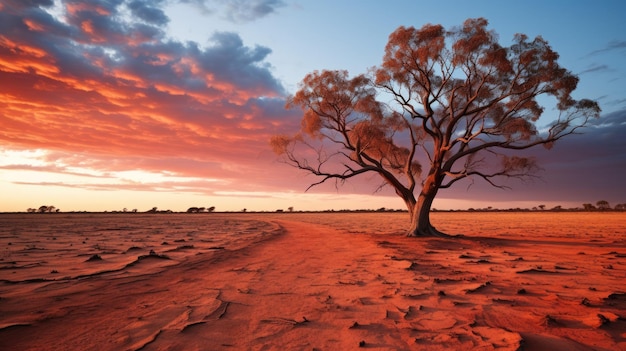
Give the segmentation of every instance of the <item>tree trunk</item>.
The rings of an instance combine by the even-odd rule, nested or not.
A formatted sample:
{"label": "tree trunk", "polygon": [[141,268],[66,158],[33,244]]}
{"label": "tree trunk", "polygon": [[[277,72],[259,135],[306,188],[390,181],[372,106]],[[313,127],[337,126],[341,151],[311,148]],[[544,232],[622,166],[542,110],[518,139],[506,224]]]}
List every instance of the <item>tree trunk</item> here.
{"label": "tree trunk", "polygon": [[417,201],[405,201],[410,214],[410,228],[406,236],[415,237],[447,237],[448,235],[439,231],[430,224],[430,213],[432,204],[438,191],[438,187],[432,178],[435,178],[430,176],[425,183],[423,188],[419,195]]}

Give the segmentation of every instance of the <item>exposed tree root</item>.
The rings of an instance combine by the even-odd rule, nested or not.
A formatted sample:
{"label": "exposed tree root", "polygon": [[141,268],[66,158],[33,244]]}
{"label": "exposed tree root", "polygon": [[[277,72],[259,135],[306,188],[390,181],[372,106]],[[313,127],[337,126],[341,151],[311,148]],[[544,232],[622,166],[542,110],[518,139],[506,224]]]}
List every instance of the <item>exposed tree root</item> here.
{"label": "exposed tree root", "polygon": [[426,229],[420,229],[410,230],[407,234],[408,237],[429,237],[446,238],[450,238],[454,237],[454,236],[444,233],[431,226]]}

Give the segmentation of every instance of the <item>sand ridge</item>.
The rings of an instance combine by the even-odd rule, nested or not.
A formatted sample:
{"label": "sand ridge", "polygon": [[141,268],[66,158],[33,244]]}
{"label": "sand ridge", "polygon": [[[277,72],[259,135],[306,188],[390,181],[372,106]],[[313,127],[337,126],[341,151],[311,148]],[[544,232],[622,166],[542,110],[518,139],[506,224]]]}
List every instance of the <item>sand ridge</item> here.
{"label": "sand ridge", "polygon": [[[625,268],[621,258],[626,251],[625,240],[565,241],[541,237],[461,237],[453,239],[417,239],[393,235],[347,233],[326,224],[312,223],[293,217],[265,218],[283,229],[251,245],[187,257],[173,265],[149,266],[160,260],[143,260],[135,265],[136,272],[123,271],[64,281],[11,284],[0,289],[0,348],[19,350],[71,349],[100,350],[345,350],[364,348],[390,350],[617,350],[626,348],[626,293],[623,280]],[[16,286],[33,287],[32,294],[6,294]]]}

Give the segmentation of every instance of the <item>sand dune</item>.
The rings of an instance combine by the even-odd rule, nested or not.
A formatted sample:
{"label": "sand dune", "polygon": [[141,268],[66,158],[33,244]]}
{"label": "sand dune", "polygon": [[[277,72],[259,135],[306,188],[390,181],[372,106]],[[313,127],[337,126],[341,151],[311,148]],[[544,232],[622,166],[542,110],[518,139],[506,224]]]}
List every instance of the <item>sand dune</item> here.
{"label": "sand dune", "polygon": [[69,216],[65,219],[39,215],[4,217],[0,240],[3,249],[0,264],[0,349],[15,350],[345,350],[364,349],[388,350],[626,350],[626,228],[624,214],[527,214],[481,214],[441,213],[433,217],[441,229],[466,235],[452,239],[415,239],[401,236],[405,214],[242,214]]}

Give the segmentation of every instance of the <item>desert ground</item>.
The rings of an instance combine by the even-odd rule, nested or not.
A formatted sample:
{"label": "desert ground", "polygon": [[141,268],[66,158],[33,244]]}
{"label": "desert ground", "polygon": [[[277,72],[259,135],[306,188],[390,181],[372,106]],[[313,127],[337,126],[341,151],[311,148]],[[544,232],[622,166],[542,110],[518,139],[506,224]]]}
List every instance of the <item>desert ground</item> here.
{"label": "desert ground", "polygon": [[0,350],[359,350],[626,350],[626,213],[547,212],[436,212],[431,220],[439,230],[460,235],[450,238],[407,238],[403,234],[409,216],[405,213],[245,213],[155,214],[0,214]]}

